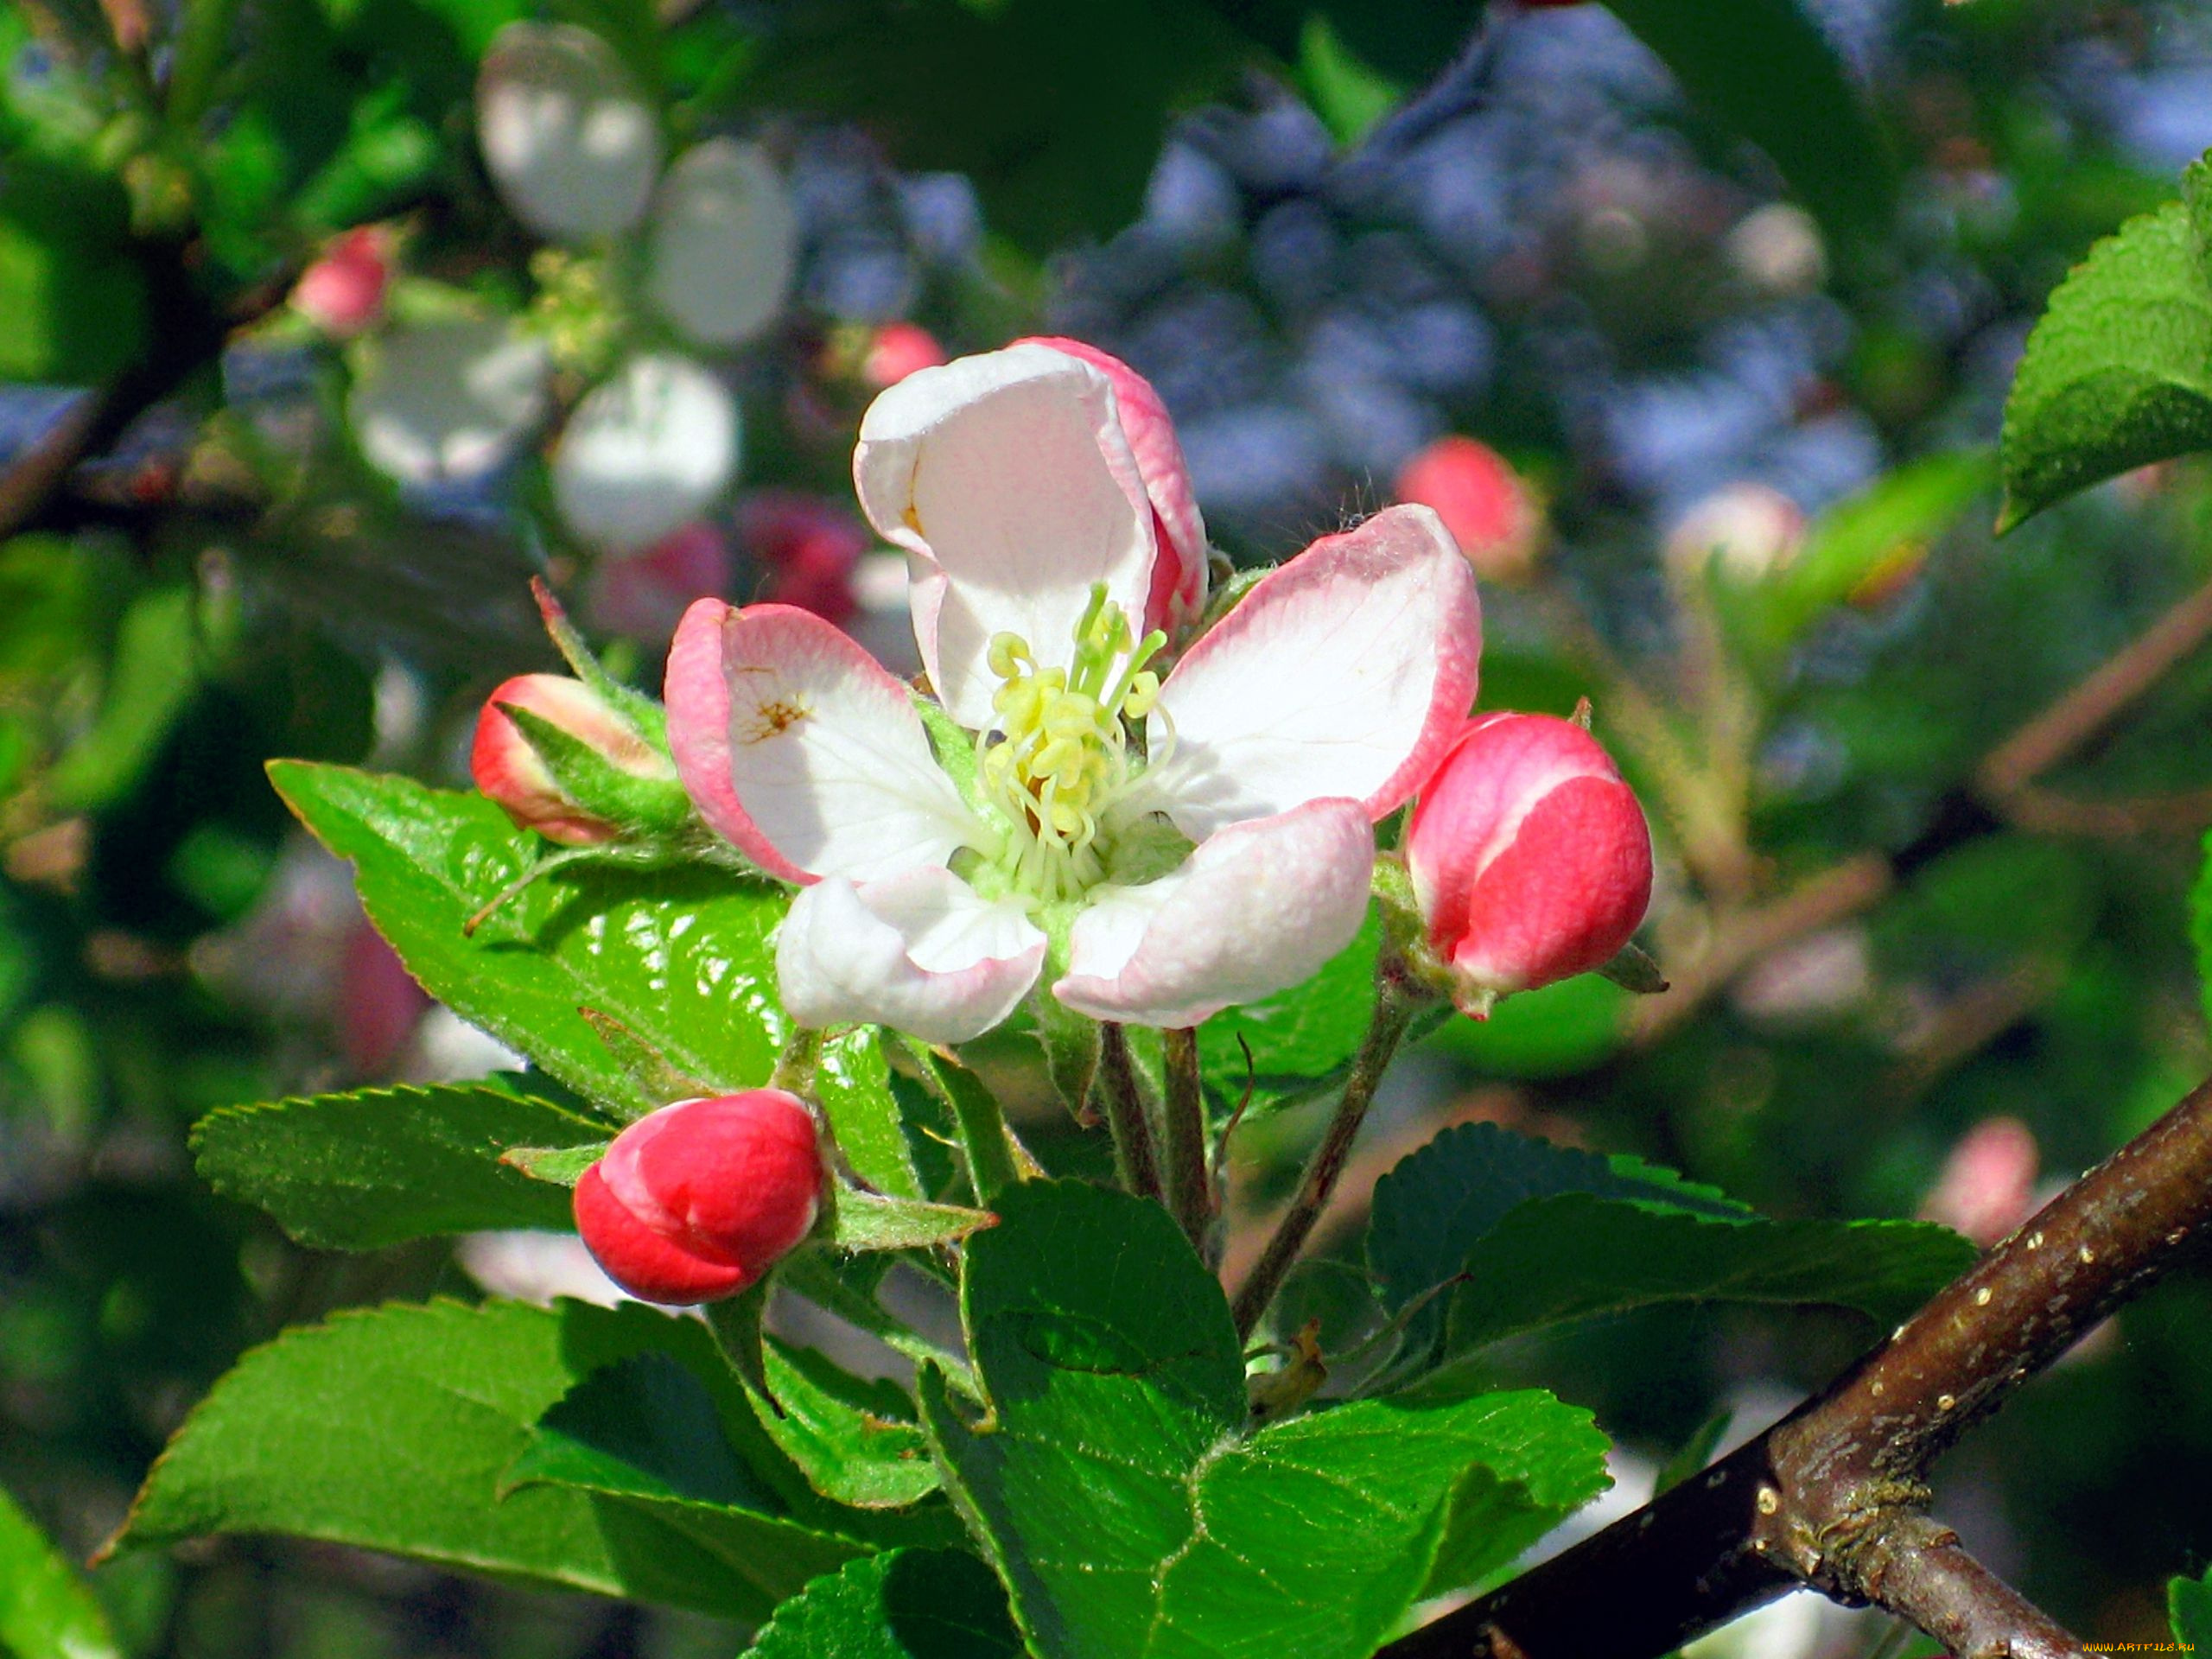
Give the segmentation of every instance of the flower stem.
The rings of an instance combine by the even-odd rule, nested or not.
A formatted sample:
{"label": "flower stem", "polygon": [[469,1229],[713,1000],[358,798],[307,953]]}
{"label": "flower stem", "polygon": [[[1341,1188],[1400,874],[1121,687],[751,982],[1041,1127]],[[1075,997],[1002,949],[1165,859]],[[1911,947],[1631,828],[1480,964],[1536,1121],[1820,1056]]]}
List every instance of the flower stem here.
{"label": "flower stem", "polygon": [[1160,1200],[1163,1196],[1150,1117],[1123,1027],[1109,1022],[1101,1025],[1102,1046],[1099,1084],[1104,1096],[1120,1179],[1125,1189],[1140,1197]]}
{"label": "flower stem", "polygon": [[1206,1126],[1196,1028],[1171,1028],[1163,1032],[1166,1061],[1165,1141],[1167,1205],[1192,1243],[1204,1254],[1206,1236],[1216,1212],[1207,1163]]}
{"label": "flower stem", "polygon": [[1419,995],[1402,986],[1387,969],[1378,983],[1376,1005],[1366,1037],[1352,1064],[1336,1112],[1307,1166],[1294,1199],[1234,1300],[1234,1315],[1240,1340],[1248,1338],[1268,1309],[1333,1192],[1369,1106],[1411,1019],[1421,1005]]}

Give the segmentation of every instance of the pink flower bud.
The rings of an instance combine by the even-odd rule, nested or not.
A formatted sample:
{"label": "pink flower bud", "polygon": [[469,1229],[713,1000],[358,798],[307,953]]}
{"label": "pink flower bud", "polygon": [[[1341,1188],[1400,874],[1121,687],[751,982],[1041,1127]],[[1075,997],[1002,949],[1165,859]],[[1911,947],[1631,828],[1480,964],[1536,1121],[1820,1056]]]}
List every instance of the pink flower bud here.
{"label": "pink flower bud", "polygon": [[823,499],[793,491],[761,490],[748,494],[737,511],[739,535],[747,550],[769,575],[761,600],[795,606],[842,626],[858,608],[851,582],[855,570],[871,538],[863,524],[849,512]]}
{"label": "pink flower bud", "polygon": [[382,226],[363,226],[343,233],[301,275],[289,299],[293,308],[326,334],[342,338],[359,334],[380,320],[392,269],[392,238]]}
{"label": "pink flower bud", "polygon": [[2040,1152],[2033,1132],[2018,1118],[1998,1116],[1974,1124],[1952,1150],[1922,1211],[1926,1218],[1942,1223],[1986,1248],[1995,1245],[2034,1211]]}
{"label": "pink flower bud", "polygon": [[880,391],[920,370],[940,365],[949,360],[943,348],[929,331],[910,321],[894,321],[877,327],[869,341],[861,367],[861,378],[871,387]]}
{"label": "pink flower bud", "polygon": [[539,717],[597,754],[613,772],[651,782],[676,781],[672,763],[647,742],[632,724],[582,682],[551,674],[530,674],[508,679],[492,694],[480,716],[471,757],[472,775],[479,791],[500,805],[518,825],[567,845],[588,845],[613,839],[624,828],[618,821],[585,808],[556,778],[552,768],[501,705],[518,709]]}
{"label": "pink flower bud", "polygon": [[1668,533],[1663,549],[1666,563],[1678,579],[1700,578],[1708,566],[1717,567],[1721,575],[1739,582],[1753,582],[1794,562],[1805,532],[1805,515],[1789,497],[1763,484],[1741,480],[1713,492],[1694,505]]}
{"label": "pink flower bud", "polygon": [[1641,806],[1599,743],[1574,722],[1548,715],[1498,713],[1472,721],[1422,786],[1403,842],[1414,887],[1433,946],[1456,972],[1461,1007],[1479,1016],[1496,996],[1536,988],[1601,966],[1627,944],[1648,907],[1653,875],[1650,837]]}
{"label": "pink flower bud", "polygon": [[364,917],[355,923],[344,942],[340,964],[337,1013],[342,1051],[354,1076],[380,1077],[391,1070],[432,1001],[407,970],[398,956]]}
{"label": "pink flower bud", "polygon": [[601,1268],[624,1289],[645,1300],[679,1306],[727,1298],[745,1289],[808,1236],[818,1214],[823,1176],[814,1118],[799,1098],[779,1090],[760,1089],[733,1095],[683,1101],[661,1109],[626,1128],[575,1188],[574,1209],[578,1231]]}
{"label": "pink flower bud", "polygon": [[1205,604],[1208,579],[1208,549],[1203,522],[1171,416],[1151,383],[1119,359],[1083,341],[1060,337],[1030,337],[1012,344],[1044,346],[1078,359],[1103,372],[1114,387],[1121,428],[1128,442],[1153,510],[1156,557],[1144,626],[1173,631],[1197,615]]}
{"label": "pink flower bud", "polygon": [[1528,488],[1510,464],[1487,446],[1465,435],[1451,435],[1435,440],[1408,461],[1397,477],[1395,493],[1400,502],[1425,505],[1435,510],[1479,577],[1511,583],[1526,576],[1535,562],[1542,535],[1543,518]]}

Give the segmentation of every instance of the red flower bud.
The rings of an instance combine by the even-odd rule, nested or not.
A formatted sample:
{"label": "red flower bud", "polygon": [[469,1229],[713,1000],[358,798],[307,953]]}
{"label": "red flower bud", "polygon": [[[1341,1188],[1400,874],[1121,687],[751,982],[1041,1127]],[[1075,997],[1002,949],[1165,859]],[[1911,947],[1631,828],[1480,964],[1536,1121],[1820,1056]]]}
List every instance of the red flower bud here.
{"label": "red flower bud", "polygon": [[765,568],[768,579],[760,597],[766,601],[797,606],[842,626],[859,607],[851,584],[855,569],[871,540],[866,526],[850,512],[823,498],[794,491],[766,489],[749,493],[739,505],[736,516],[740,539],[748,553]]}
{"label": "red flower bud", "polygon": [[587,845],[613,839],[624,825],[582,804],[556,779],[553,770],[502,705],[535,715],[597,754],[613,773],[675,786],[673,762],[650,745],[629,721],[580,681],[549,674],[529,674],[507,680],[494,691],[480,715],[471,759],[472,776],[480,791],[503,807],[516,824],[566,845]]}
{"label": "red flower bud", "polygon": [[625,1128],[575,1189],[574,1209],[578,1231],[599,1265],[619,1286],[643,1300],[677,1306],[719,1300],[742,1291],[807,1236],[817,1217],[823,1176],[814,1118],[799,1098],[779,1090],[760,1089],[733,1095],[683,1101],[661,1109]]}
{"label": "red flower bud", "polygon": [[1495,996],[1537,988],[1603,965],[1627,944],[1647,910],[1653,877],[1649,828],[1635,796],[1598,743],[1577,724],[1550,715],[1499,713],[1472,721],[1421,788],[1403,843],[1414,887],[1434,949],[1452,966],[1463,991],[1460,1006],[1479,1016]]}
{"label": "red flower bud", "polygon": [[942,346],[929,331],[911,321],[894,321],[878,327],[868,344],[860,372],[868,385],[880,391],[922,369],[940,365],[948,360]]}
{"label": "red flower bud", "polygon": [[1479,576],[1486,580],[1510,582],[1527,576],[1538,554],[1543,525],[1542,516],[1525,484],[1504,458],[1474,439],[1452,434],[1433,442],[1408,461],[1397,477],[1395,493],[1399,501],[1428,505],[1437,512]]}
{"label": "red flower bud", "polygon": [[646,550],[630,556],[601,559],[594,573],[589,604],[591,619],[599,627],[653,644],[665,645],[688,605],[701,596],[722,596],[731,587],[731,556],[721,533],[709,524],[696,522],[678,529]]}
{"label": "red flower bud", "polygon": [[383,226],[364,226],[344,233],[301,275],[289,299],[292,308],[328,335],[346,338],[365,330],[380,319],[391,273],[391,233]]}

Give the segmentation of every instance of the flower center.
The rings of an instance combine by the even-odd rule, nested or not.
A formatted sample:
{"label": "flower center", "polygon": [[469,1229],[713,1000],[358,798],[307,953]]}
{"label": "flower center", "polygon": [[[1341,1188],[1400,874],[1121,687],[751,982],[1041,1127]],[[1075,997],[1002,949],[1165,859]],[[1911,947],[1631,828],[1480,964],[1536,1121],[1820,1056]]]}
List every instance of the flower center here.
{"label": "flower center", "polygon": [[1159,696],[1159,677],[1144,666],[1166,643],[1160,631],[1136,639],[1121,607],[1107,599],[1103,583],[1094,585],[1088,606],[1074,631],[1074,652],[1069,667],[1041,667],[1027,642],[1007,632],[992,638],[987,664],[1001,683],[994,696],[995,723],[977,737],[978,778],[985,798],[1001,815],[1012,832],[999,861],[1020,890],[1046,900],[1071,899],[1103,877],[1107,847],[1101,842],[1108,810],[1133,775],[1126,720],[1141,720]]}

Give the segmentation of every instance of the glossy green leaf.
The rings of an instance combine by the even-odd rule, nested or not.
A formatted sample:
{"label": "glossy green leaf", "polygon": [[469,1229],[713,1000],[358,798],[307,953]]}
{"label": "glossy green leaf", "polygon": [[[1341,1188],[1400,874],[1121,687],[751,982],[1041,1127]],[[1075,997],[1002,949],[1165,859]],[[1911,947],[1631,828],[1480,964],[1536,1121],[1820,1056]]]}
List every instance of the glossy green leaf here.
{"label": "glossy green leaf", "polygon": [[[2133,219],[2097,245],[2056,290],[2029,340],[2005,405],[2000,454],[2005,497],[1999,527],[2007,530],[2068,494],[2136,467],[2212,447],[2212,269],[2208,269],[2205,238],[2183,202]],[[2212,168],[2200,161],[2184,180],[2193,199],[2212,193]]]}
{"label": "glossy green leaf", "polygon": [[121,1651],[101,1605],[73,1567],[41,1534],[4,1490],[0,1490],[0,1649],[21,1659],[117,1659]]}
{"label": "glossy green leaf", "polygon": [[972,1555],[955,1550],[899,1549],[864,1558],[809,1584],[800,1594],[782,1605],[747,1651],[755,1659],[1019,1659],[1024,1649],[1007,1613],[1005,1592],[988,1567]]}
{"label": "glossy green leaf", "polygon": [[214,1532],[281,1532],[371,1548],[520,1582],[625,1596],[747,1619],[763,1618],[778,1597],[867,1547],[821,1527],[823,1507],[761,1434],[733,1379],[717,1398],[720,1428],[759,1507],[695,1525],[685,1498],[671,1499],[675,1521],[652,1501],[578,1484],[537,1484],[512,1491],[508,1471],[531,1441],[537,1420],[593,1371],[648,1353],[695,1377],[727,1373],[703,1327],[633,1304],[612,1312],[567,1302],[550,1311],[509,1302],[469,1307],[443,1301],[340,1313],[321,1325],[296,1329],[247,1356],[191,1414],[148,1478],[118,1545],[150,1548]]}
{"label": "glossy green leaf", "polygon": [[995,1222],[990,1212],[963,1206],[893,1198],[846,1188],[836,1195],[828,1236],[830,1242],[843,1250],[861,1252],[920,1249],[955,1243]]}
{"label": "glossy green leaf", "polygon": [[912,1402],[890,1381],[864,1381],[844,1371],[814,1349],[794,1347],[771,1338],[765,1349],[766,1382],[781,1412],[760,1411],[762,1427],[823,1496],[842,1503],[868,1509],[900,1508],[918,1503],[939,1487],[938,1474],[917,1423]]}
{"label": "glossy green leaf", "polygon": [[2176,1578],[2169,1586],[2169,1616],[2177,1643],[2202,1654],[2212,1649],[2212,1567],[2200,1579]]}
{"label": "glossy green leaf", "polygon": [[317,1248],[370,1250],[415,1238],[494,1228],[569,1228],[570,1207],[567,1192],[501,1160],[510,1150],[603,1145],[614,1127],[546,1102],[479,1084],[365,1090],[217,1109],[200,1120],[191,1142],[200,1173],[221,1193],[266,1210],[294,1239]]}
{"label": "glossy green leaf", "polygon": [[1372,1399],[1277,1422],[1247,1438],[1243,1365],[1225,1300],[1163,1209],[1113,1191],[1066,1182],[1028,1182],[1001,1196],[1002,1225],[969,1243],[963,1302],[971,1348],[995,1411],[989,1421],[969,1421],[931,1370],[922,1376],[923,1421],[950,1483],[1010,1587],[1017,1618],[1036,1655],[1094,1659],[1184,1650],[1234,1659],[1363,1659],[1427,1587],[1464,1581],[1498,1565],[1603,1484],[1603,1441],[1586,1416],[1540,1393]]}
{"label": "glossy green leaf", "polygon": [[586,1007],[612,1018],[657,1050],[678,1071],[719,1089],[758,1086],[766,1079],[788,1024],[774,1000],[772,954],[766,942],[786,906],[781,890],[706,866],[648,870],[591,862],[569,867],[532,885],[469,938],[461,925],[537,856],[543,843],[512,827],[497,806],[478,796],[429,790],[409,779],[289,760],[271,765],[270,776],[289,805],[329,849],[354,864],[362,899],[374,922],[431,994],[593,1099],[632,1116],[656,1105],[580,1012]]}
{"label": "glossy green leaf", "polygon": [[923,1198],[925,1191],[917,1170],[916,1124],[909,1119],[893,1090],[880,1030],[872,1026],[855,1028],[823,1043],[817,1069],[814,1094],[829,1118],[839,1150],[855,1174],[885,1194],[901,1198]]}
{"label": "glossy green leaf", "polygon": [[1834,232],[1872,232],[1885,225],[1895,192],[1895,170],[1881,139],[1834,51],[1798,0],[1607,0],[1608,6],[1663,60],[1700,111],[1763,149],[1798,196]]}
{"label": "glossy green leaf", "polygon": [[1387,1305],[1397,1308],[1459,1274],[1466,1281],[1416,1313],[1408,1326],[1408,1351],[1418,1356],[1438,1343],[1455,1354],[1535,1326],[1661,1302],[1710,1300],[1849,1306],[1885,1322],[1904,1316],[1973,1262],[1974,1246],[1939,1225],[1897,1221],[1767,1220],[1716,1192],[1624,1155],[1609,1158],[1511,1135],[1491,1124],[1465,1124],[1446,1131],[1377,1183],[1368,1245],[1369,1263]]}
{"label": "glossy green leaf", "polygon": [[[795,1592],[800,1579],[833,1567],[861,1544],[939,1544],[957,1541],[959,1525],[941,1503],[913,1509],[937,1484],[906,1474],[903,1510],[883,1501],[889,1491],[880,1467],[851,1471],[852,1484],[878,1501],[861,1509],[827,1499],[817,1491],[807,1469],[773,1450],[743,1456],[727,1437],[731,1408],[711,1391],[702,1376],[717,1375],[725,1391],[740,1386],[726,1370],[703,1374],[665,1353],[642,1353],[592,1374],[545,1413],[503,1478],[507,1491],[547,1484],[598,1493],[652,1517],[722,1560],[772,1600]],[[836,1437],[828,1386],[771,1358],[768,1381],[779,1399],[787,1382],[801,1403],[817,1408],[802,1426],[779,1420],[765,1407],[740,1419],[766,1450],[790,1440],[815,1457],[830,1455],[823,1436]],[[898,1459],[895,1433],[880,1443],[848,1435],[846,1447],[877,1464]],[[918,1455],[919,1433],[908,1427],[903,1449]]]}

